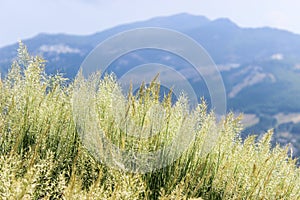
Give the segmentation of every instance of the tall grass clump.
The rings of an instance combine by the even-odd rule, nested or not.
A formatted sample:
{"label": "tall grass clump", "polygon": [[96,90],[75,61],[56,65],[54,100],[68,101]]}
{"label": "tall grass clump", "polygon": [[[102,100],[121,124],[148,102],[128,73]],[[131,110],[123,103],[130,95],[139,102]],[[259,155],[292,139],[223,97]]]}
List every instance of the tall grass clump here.
{"label": "tall grass clump", "polygon": [[[0,83],[0,199],[300,199],[300,172],[295,160],[288,156],[288,148],[277,147],[271,148],[272,131],[267,132],[259,141],[254,135],[242,141],[240,134],[242,128],[240,118],[236,118],[230,113],[220,121],[216,120],[213,112],[208,112],[205,101],[190,111],[187,98],[181,96],[176,103],[172,102],[171,94],[166,94],[162,101],[159,83],[155,80],[149,85],[142,85],[136,94],[132,91],[122,91],[114,75],[107,75],[102,78],[98,72],[86,80],[80,75],[71,83],[58,74],[51,76],[44,74],[45,61],[41,58],[29,55],[25,46],[20,42],[18,57],[13,63],[9,73]],[[160,151],[162,162],[149,159],[135,159],[140,154]],[[180,145],[172,143],[176,139],[187,147],[180,150]],[[108,144],[112,144],[123,152],[113,150]],[[102,137],[98,137],[101,130]]]}

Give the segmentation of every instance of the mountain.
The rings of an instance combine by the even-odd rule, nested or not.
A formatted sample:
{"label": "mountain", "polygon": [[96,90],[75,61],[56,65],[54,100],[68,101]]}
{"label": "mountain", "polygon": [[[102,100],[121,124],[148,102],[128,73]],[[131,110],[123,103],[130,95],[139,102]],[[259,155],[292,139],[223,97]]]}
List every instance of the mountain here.
{"label": "mountain", "polygon": [[[286,31],[268,27],[258,28],[241,28],[228,19],[223,18],[214,20],[210,20],[205,17],[186,14],[180,14],[172,16],[159,17],[144,21],[121,25],[95,34],[84,36],[79,36],[60,34],[40,34],[33,38],[23,41],[31,53],[41,55],[48,61],[46,65],[46,73],[52,73],[61,72],[71,79],[76,75],[80,65],[89,52],[101,42],[113,35],[130,29],[146,27],[157,27],[173,29],[188,35],[204,47],[218,66],[225,83],[228,103],[228,110],[245,113],[246,125],[244,136],[254,133],[261,133],[273,127],[275,131],[275,141],[284,144],[291,143],[296,155],[300,155],[300,50],[300,35]],[[126,72],[133,66],[153,62],[174,66],[176,70],[185,71],[188,64],[171,54],[152,50],[142,50],[125,55],[116,60],[111,67],[117,74]],[[6,74],[13,60],[17,54],[17,43],[0,49],[0,71],[2,75]],[[192,81],[194,87],[202,88],[203,93],[198,95],[209,98],[209,94],[203,80]],[[186,75],[192,74],[186,71]]]}
{"label": "mountain", "polygon": [[[120,32],[136,28],[147,27],[159,27],[172,29],[187,34],[201,44],[208,52],[217,64],[245,63],[264,59],[276,54],[281,54],[287,59],[295,60],[300,62],[300,51],[298,51],[300,44],[300,36],[286,31],[270,28],[260,28],[252,29],[239,27],[228,19],[217,19],[212,21],[202,16],[195,16],[187,14],[179,14],[174,16],[164,17],[159,17],[145,21],[122,25],[92,35],[84,36],[79,36],[60,34],[40,34],[33,38],[23,41],[27,46],[30,52],[42,55],[49,61],[47,71],[52,73],[58,70],[64,73],[69,77],[73,77],[77,70],[81,62],[90,51],[98,44],[109,37]],[[0,64],[2,73],[6,72],[12,60],[16,56],[17,42],[16,44],[0,48]]]}

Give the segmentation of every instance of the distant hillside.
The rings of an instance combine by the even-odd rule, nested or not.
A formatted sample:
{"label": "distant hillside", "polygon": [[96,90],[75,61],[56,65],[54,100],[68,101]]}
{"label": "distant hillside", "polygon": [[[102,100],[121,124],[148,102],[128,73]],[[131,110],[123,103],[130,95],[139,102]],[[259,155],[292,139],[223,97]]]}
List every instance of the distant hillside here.
{"label": "distant hillside", "polygon": [[[237,112],[244,112],[249,115],[252,120],[247,122],[250,126],[244,131],[244,135],[266,131],[271,128],[275,128],[275,136],[280,143],[286,144],[291,142],[295,149],[296,154],[300,155],[300,120],[295,120],[300,113],[300,36],[287,31],[267,27],[261,28],[241,28],[228,19],[222,19],[210,20],[205,17],[186,14],[179,14],[173,16],[159,17],[144,21],[118,26],[92,35],[82,36],[59,34],[54,35],[46,34],[40,34],[33,38],[24,41],[31,53],[42,55],[47,60],[46,73],[52,73],[61,72],[71,79],[75,76],[81,63],[90,51],[100,42],[117,33],[135,28],[148,27],[159,27],[177,30],[190,36],[205,48],[219,67],[225,83],[228,100],[228,109]],[[152,50],[146,50],[130,53],[115,61],[110,68],[115,72],[121,74],[133,66],[145,63],[155,62],[173,66],[176,70],[185,71],[187,64],[173,55]],[[0,48],[0,67],[2,75],[6,73],[17,53],[17,44]],[[192,81],[194,87],[202,88],[203,93],[198,95],[210,98],[203,80]],[[171,60],[163,59],[167,56],[171,56]],[[137,55],[142,59],[135,59]],[[297,116],[292,118],[289,116]]]}

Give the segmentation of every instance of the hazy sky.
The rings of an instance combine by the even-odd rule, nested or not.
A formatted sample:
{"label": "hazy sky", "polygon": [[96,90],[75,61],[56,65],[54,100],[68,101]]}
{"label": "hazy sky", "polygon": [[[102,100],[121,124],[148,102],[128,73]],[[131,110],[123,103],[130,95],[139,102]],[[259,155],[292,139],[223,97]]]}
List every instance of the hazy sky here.
{"label": "hazy sky", "polygon": [[221,17],[227,17],[242,27],[254,27],[269,26],[286,29],[300,34],[300,1],[296,0],[0,0],[0,46],[8,45],[22,39],[30,38],[41,32],[52,33],[91,34],[119,24],[148,19],[153,17],[170,15],[185,12],[197,15],[204,15],[210,19],[215,19]]}

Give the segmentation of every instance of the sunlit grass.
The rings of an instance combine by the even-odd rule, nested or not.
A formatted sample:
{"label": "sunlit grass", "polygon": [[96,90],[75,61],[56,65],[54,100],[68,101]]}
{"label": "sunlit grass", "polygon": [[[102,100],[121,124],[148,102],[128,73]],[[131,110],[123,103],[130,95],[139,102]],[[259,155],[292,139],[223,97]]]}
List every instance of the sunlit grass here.
{"label": "sunlit grass", "polygon": [[[182,96],[176,103],[172,105],[170,96],[166,95],[163,101],[159,100],[159,84],[155,81],[149,86],[145,86],[134,96],[130,90],[125,96],[113,75],[108,75],[103,79],[99,79],[100,74],[96,74],[87,81],[79,75],[74,82],[68,85],[62,75],[46,76],[43,67],[45,61],[38,57],[33,57],[28,54],[25,46],[21,43],[18,53],[18,58],[12,65],[11,70],[6,78],[0,81],[0,199],[198,199],[277,199],[300,199],[300,172],[291,158],[287,156],[288,148],[283,149],[278,146],[272,149],[270,143],[272,133],[268,132],[257,143],[254,135],[242,141],[240,137],[241,126],[240,119],[230,114],[217,123],[213,113],[209,113],[204,102],[190,112],[186,97]],[[79,117],[85,120],[92,113],[82,110],[86,102],[95,106],[95,120],[108,140],[122,150],[137,152],[152,152],[167,147],[176,135],[192,135],[193,139],[188,148],[170,165],[145,173],[136,173],[148,164],[153,168],[150,162],[136,164],[128,157],[122,158],[117,154],[110,153],[108,158],[117,160],[124,168],[133,170],[126,172],[106,164],[114,162],[102,160],[97,151],[103,152],[107,150],[96,143],[91,147],[80,130],[94,127],[86,121],[77,121]],[[79,92],[82,98],[73,99],[75,92]],[[98,135],[86,135],[93,138]]]}

